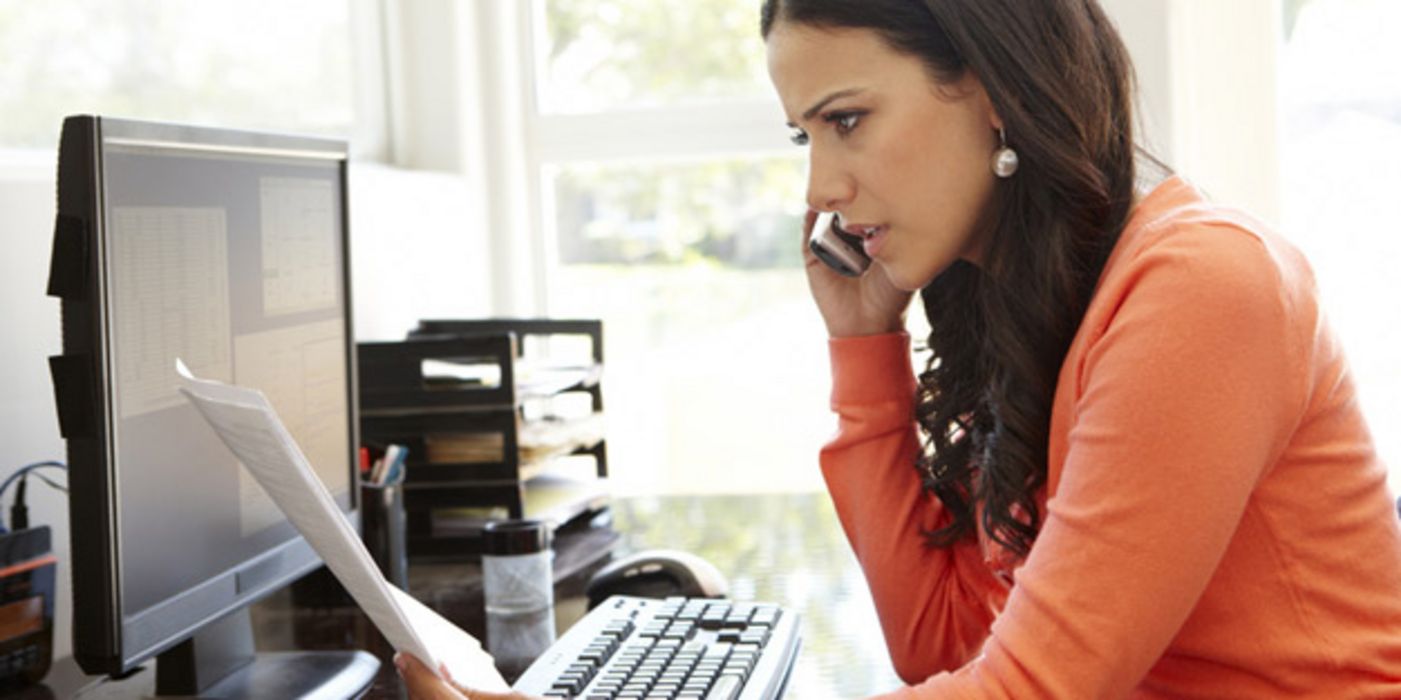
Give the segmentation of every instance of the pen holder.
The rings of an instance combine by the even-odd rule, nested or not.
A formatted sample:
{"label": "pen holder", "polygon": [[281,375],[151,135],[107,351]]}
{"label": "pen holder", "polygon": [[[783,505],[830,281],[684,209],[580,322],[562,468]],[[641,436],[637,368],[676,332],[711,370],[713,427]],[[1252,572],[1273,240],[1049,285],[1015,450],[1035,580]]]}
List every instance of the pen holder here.
{"label": "pen holder", "polygon": [[361,484],[362,518],[362,538],[371,556],[388,582],[404,590],[408,589],[406,542],[406,522],[403,499],[403,483],[385,485]]}

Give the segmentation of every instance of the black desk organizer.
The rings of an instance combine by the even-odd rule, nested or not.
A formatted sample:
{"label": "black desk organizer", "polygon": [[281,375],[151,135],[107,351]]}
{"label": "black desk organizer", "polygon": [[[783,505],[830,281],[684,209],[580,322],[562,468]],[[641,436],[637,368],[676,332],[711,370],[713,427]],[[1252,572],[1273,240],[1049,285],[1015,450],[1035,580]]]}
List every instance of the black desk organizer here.
{"label": "black desk organizer", "polygon": [[[569,454],[593,456],[595,463],[593,484],[554,479],[547,466],[525,464],[522,459],[520,434],[528,398],[518,386],[525,339],[530,336],[584,336],[589,339],[593,366],[602,368],[602,322],[597,320],[423,320],[405,341],[359,343],[358,349],[361,438],[364,442],[399,443],[409,448],[404,489],[408,555],[416,561],[449,561],[475,558],[480,550],[480,523],[447,528],[433,513],[466,508],[503,510],[506,517],[547,517],[564,530],[608,525],[608,495],[598,479],[608,476],[606,446],[603,440],[576,448]],[[484,435],[500,442],[500,459],[457,462],[430,461],[430,442],[435,436]],[[446,382],[424,373],[425,360],[498,368],[499,383]],[[601,387],[596,374],[575,384],[558,387],[555,395],[586,392],[594,414],[602,413]],[[532,513],[531,494],[553,493],[557,500],[549,509]]]}

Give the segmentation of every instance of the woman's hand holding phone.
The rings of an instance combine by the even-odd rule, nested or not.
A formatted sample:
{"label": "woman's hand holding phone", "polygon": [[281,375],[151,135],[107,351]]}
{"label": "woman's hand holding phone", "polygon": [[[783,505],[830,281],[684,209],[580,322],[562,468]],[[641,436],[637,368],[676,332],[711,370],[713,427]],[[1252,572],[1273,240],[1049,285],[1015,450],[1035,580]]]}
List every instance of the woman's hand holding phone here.
{"label": "woman's hand holding phone", "polygon": [[803,237],[803,255],[810,289],[831,337],[872,335],[903,331],[905,312],[913,295],[895,287],[882,270],[870,269],[856,277],[845,276],[822,261],[812,250],[811,241],[820,216],[823,226],[831,226],[831,215],[809,211],[804,220]]}

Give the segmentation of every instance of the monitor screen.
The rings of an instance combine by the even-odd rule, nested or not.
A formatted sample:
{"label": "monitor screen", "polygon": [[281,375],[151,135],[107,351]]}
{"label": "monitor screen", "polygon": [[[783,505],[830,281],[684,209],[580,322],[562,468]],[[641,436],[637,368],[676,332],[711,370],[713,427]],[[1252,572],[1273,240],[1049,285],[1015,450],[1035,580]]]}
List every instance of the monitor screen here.
{"label": "monitor screen", "polygon": [[[64,296],[65,357],[72,365],[88,358],[94,415],[84,436],[69,386],[83,384],[82,373],[63,379],[56,363],[55,382],[69,448],[72,473],[76,656],[89,672],[118,673],[184,639],[200,626],[255,600],[312,569],[319,561],[266,494],[176,388],[175,358],[181,358],[196,375],[262,390],[342,509],[353,514],[357,442],[348,284],[344,143],[76,116],[66,122],[60,158],[60,216],[52,277],[63,278],[62,267],[84,266],[89,284]],[[64,236],[82,236],[87,244],[64,243]]]}

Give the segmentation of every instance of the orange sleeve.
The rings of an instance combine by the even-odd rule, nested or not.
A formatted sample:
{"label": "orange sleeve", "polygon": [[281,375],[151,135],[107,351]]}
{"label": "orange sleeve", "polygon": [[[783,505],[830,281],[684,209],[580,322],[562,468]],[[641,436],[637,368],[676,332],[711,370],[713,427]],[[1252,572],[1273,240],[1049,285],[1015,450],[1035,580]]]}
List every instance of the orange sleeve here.
{"label": "orange sleeve", "polygon": [[1134,273],[1122,293],[1117,314],[1086,353],[1061,484],[1048,503],[1045,523],[979,658],[956,672],[937,675],[892,697],[949,698],[1115,698],[1128,696],[1169,646],[1213,576],[1240,521],[1253,488],[1279,456],[1304,409],[1308,347],[1289,319],[1294,314],[1279,271],[1259,239],[1231,227],[1198,225],[1178,231],[1131,262]]}
{"label": "orange sleeve", "polygon": [[867,579],[896,672],[908,682],[920,681],[936,671],[960,667],[980,649],[1006,589],[984,565],[977,545],[971,542],[948,549],[926,548],[921,530],[932,529],[944,520],[939,501],[922,493],[914,466],[918,445],[913,413],[915,390],[908,335],[902,333],[830,340],[833,369],[832,407],[838,416],[838,433],[821,452],[821,467],[840,520]]}

